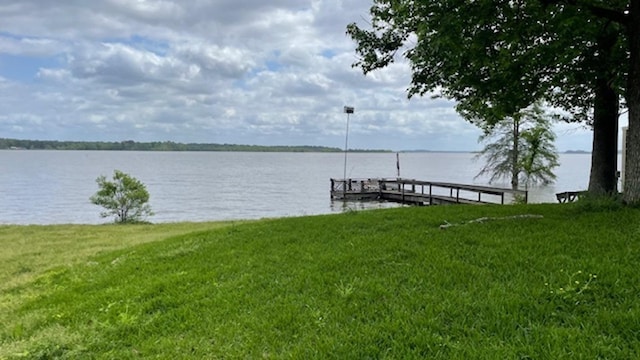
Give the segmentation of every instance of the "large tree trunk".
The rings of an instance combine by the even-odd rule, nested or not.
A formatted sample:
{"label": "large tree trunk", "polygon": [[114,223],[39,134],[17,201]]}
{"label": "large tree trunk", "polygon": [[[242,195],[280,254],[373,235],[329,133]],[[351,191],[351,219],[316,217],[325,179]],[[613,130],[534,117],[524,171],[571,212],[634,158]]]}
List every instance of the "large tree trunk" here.
{"label": "large tree trunk", "polygon": [[596,87],[595,96],[593,128],[593,141],[590,176],[588,189],[589,193],[596,195],[604,195],[617,193],[617,151],[619,99],[617,94],[606,79],[598,79]]}
{"label": "large tree trunk", "polygon": [[596,79],[595,88],[592,160],[588,192],[596,195],[617,194],[617,143],[618,131],[619,97],[612,85],[615,76],[610,69],[615,68],[612,58],[612,51],[619,37],[618,33],[611,26],[606,26],[598,37],[597,42],[598,54],[596,58],[598,62],[598,75]]}
{"label": "large tree trunk", "polygon": [[627,134],[624,193],[623,197],[624,201],[631,204],[636,204],[640,203],[640,1],[634,0],[630,1],[629,18],[627,25],[630,56],[630,65],[627,83],[626,99],[629,110],[629,125]]}

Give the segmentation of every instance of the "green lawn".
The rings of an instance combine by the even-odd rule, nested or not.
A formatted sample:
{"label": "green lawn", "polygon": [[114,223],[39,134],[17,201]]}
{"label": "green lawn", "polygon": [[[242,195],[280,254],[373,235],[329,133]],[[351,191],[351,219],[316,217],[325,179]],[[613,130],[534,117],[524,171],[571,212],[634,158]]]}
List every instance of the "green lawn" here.
{"label": "green lawn", "polygon": [[[237,358],[352,359],[631,359],[640,357],[640,210],[553,204],[547,205],[415,207],[239,223],[222,223],[103,226],[0,226],[0,277],[0,359],[136,359],[140,358],[195,359]],[[491,218],[481,222],[468,222],[483,217]],[[443,223],[456,224],[441,230]],[[543,217],[517,217],[524,214]]]}

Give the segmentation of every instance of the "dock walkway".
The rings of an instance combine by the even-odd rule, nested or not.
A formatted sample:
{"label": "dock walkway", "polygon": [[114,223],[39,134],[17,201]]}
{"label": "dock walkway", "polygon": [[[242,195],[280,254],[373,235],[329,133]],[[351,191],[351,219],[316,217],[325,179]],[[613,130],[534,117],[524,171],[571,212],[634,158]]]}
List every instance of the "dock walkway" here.
{"label": "dock walkway", "polygon": [[331,199],[340,200],[384,200],[408,204],[423,205],[452,204],[485,204],[489,203],[504,204],[506,200],[510,200],[519,197],[526,203],[528,199],[528,192],[523,190],[515,190],[508,188],[502,188],[462,184],[435,182],[399,178],[393,179],[331,179]]}

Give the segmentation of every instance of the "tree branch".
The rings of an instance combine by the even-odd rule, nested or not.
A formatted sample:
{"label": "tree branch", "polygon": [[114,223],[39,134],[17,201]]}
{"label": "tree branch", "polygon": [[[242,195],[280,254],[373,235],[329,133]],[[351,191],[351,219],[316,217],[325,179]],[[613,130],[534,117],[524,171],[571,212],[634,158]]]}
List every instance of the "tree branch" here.
{"label": "tree branch", "polygon": [[522,214],[518,215],[499,217],[484,217],[472,220],[460,222],[461,223],[450,223],[445,220],[445,224],[440,225],[439,228],[442,230],[455,226],[458,226],[475,223],[483,223],[488,221],[503,220],[521,219],[528,218],[538,219],[543,218],[543,215],[531,214]]}
{"label": "tree branch", "polygon": [[583,1],[577,0],[540,0],[543,5],[554,5],[563,4],[586,9],[590,12],[597,17],[606,19],[623,25],[628,27],[629,21],[629,16],[623,11],[614,10],[612,9],[594,5],[584,3]]}

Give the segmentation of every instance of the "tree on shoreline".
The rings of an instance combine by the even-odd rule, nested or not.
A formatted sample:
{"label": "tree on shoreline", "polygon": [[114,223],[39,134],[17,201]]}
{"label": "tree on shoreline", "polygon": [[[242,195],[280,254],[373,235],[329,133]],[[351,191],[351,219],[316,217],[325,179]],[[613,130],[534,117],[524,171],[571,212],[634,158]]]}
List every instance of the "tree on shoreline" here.
{"label": "tree on shoreline", "polygon": [[521,165],[524,178],[525,189],[528,189],[530,185],[538,184],[547,185],[553,183],[557,177],[552,170],[559,166],[557,151],[553,143],[555,140],[555,135],[551,129],[549,122],[539,122],[533,128],[529,129],[521,134],[525,145],[522,157]]}
{"label": "tree on shoreline", "polygon": [[118,170],[115,170],[112,180],[108,180],[103,174],[96,179],[99,187],[98,192],[89,199],[94,204],[104,207],[105,211],[100,214],[103,217],[115,216],[115,223],[136,223],[140,222],[147,216],[154,215],[148,202],[150,196],[144,184],[137,179],[129,175]]}
{"label": "tree on shoreline", "polygon": [[476,155],[474,159],[485,159],[485,165],[475,177],[490,175],[489,183],[502,179],[508,179],[514,190],[519,188],[520,184],[524,183],[527,189],[532,184],[548,184],[554,181],[556,177],[552,170],[559,165],[557,152],[554,145],[555,137],[551,128],[551,121],[544,113],[539,104],[536,103],[531,107],[503,120],[492,126],[484,129],[484,134],[480,136],[479,141],[486,143],[485,147]]}

